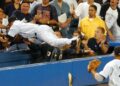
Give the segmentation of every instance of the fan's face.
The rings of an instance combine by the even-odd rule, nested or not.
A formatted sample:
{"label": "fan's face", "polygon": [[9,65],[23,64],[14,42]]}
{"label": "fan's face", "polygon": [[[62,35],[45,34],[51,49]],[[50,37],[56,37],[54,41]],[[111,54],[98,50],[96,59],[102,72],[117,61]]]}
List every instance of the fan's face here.
{"label": "fan's face", "polygon": [[21,11],[27,11],[25,12],[29,11],[30,7],[31,6],[27,3],[23,3],[21,6]]}
{"label": "fan's face", "polygon": [[96,11],[93,7],[89,7],[89,15],[90,17],[94,17],[96,15]]}
{"label": "fan's face", "polygon": [[117,6],[119,2],[119,0],[110,0],[110,5],[113,6]]}
{"label": "fan's face", "polygon": [[42,3],[46,5],[47,4],[49,3],[49,0],[42,0]]}

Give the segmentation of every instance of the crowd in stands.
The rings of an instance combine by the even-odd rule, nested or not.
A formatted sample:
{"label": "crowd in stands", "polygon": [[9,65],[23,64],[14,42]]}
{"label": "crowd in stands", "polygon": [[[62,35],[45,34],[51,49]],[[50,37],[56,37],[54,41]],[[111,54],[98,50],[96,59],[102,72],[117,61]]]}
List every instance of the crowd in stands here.
{"label": "crowd in stands", "polygon": [[[34,57],[36,56],[37,60],[35,61],[40,60],[46,59],[47,60],[57,60],[73,58],[85,56],[103,55],[111,53],[113,49],[113,47],[109,46],[109,41],[113,41],[116,40],[120,41],[120,0],[0,0],[0,51],[3,52],[8,52],[16,50],[26,49],[30,49],[33,56]],[[75,36],[79,36],[79,40],[73,42],[72,47],[71,45],[67,45],[61,48],[57,48],[49,45],[47,43],[41,42],[43,43],[39,44],[37,38],[25,39],[21,36],[19,34],[11,41],[8,40],[7,34],[10,28],[9,27],[10,21],[12,18],[16,18],[16,20],[19,20],[27,23],[28,22],[34,23],[40,25],[47,25],[53,28],[54,31],[58,38],[71,38]],[[38,55],[33,55],[36,53]]]}

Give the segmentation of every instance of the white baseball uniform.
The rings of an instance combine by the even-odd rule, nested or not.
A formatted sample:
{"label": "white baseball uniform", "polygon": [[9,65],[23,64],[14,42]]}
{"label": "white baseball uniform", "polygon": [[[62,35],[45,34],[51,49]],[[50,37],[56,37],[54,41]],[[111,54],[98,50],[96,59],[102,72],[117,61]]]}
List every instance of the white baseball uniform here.
{"label": "white baseball uniform", "polygon": [[[95,77],[97,81],[102,81],[103,79],[101,78],[103,77],[106,78],[110,77],[109,78],[109,86],[120,86],[120,60],[116,59],[113,60],[106,64],[104,68],[100,73],[96,73]],[[102,76],[102,77],[101,77],[101,76]]]}
{"label": "white baseball uniform", "polygon": [[20,35],[24,37],[24,38],[28,38],[37,37],[38,39],[43,41],[51,45],[52,46],[57,47],[61,47],[67,44],[71,44],[72,41],[76,39],[76,38],[69,39],[67,38],[58,38],[54,33],[54,32],[51,27],[50,27],[46,25],[39,25],[31,23],[25,23],[21,21],[17,20],[16,20],[11,27],[8,33],[9,36],[14,37],[15,37],[15,35],[19,34]]}

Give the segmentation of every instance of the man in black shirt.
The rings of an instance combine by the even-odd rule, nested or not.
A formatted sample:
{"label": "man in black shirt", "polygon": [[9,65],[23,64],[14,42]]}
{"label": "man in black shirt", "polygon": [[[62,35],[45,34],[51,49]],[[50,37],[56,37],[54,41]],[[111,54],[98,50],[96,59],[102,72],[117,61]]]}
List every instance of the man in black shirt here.
{"label": "man in black shirt", "polygon": [[35,18],[38,24],[46,24],[52,26],[59,24],[58,23],[58,18],[57,20],[58,17],[56,8],[50,4],[50,0],[42,0],[42,4],[39,4],[35,6],[32,12],[32,15],[36,17]]}
{"label": "man in black shirt", "polygon": [[23,21],[28,22],[32,21],[32,17],[30,13],[29,14],[30,5],[28,1],[23,1],[21,5],[21,10],[17,10],[13,12],[12,16],[16,17],[17,20],[25,20]]}
{"label": "man in black shirt", "polygon": [[100,27],[98,27],[95,33],[95,37],[89,39],[88,42],[88,47],[95,52],[93,53],[97,55],[106,54],[108,51],[108,47],[109,49],[108,45],[109,46],[107,42],[106,41],[106,36],[104,35],[105,31],[104,28]]}

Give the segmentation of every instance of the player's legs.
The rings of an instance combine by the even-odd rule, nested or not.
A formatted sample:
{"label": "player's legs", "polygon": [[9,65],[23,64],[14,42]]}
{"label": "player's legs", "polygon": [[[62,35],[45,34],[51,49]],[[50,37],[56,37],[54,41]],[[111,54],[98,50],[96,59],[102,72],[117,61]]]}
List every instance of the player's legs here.
{"label": "player's legs", "polygon": [[69,44],[67,45],[71,44],[72,41],[76,39],[61,38],[58,38],[54,33],[54,31],[50,28],[46,28],[44,29],[43,27],[43,31],[39,31],[38,29],[37,36],[40,40],[41,39],[52,46],[57,47],[61,47],[67,44]]}

